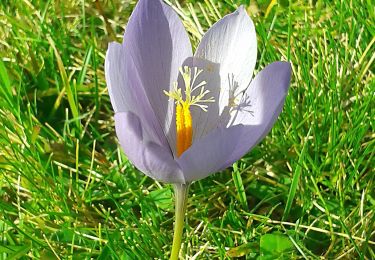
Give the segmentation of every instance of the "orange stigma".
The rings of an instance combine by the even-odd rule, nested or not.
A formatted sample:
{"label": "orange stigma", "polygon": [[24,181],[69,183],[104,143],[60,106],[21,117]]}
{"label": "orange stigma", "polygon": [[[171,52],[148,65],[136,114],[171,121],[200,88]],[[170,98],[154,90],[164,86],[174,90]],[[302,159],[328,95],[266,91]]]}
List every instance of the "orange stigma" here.
{"label": "orange stigma", "polygon": [[177,156],[180,157],[182,153],[188,149],[191,146],[192,142],[192,119],[189,107],[188,105],[178,103],[176,106],[176,139]]}
{"label": "orange stigma", "polygon": [[[195,85],[197,79],[200,74],[203,70],[199,70],[197,67],[192,68],[185,66],[179,70],[182,76],[185,86],[184,96],[185,100],[183,98],[181,88],[178,88],[177,82],[174,82],[174,86],[172,90],[168,92],[164,91],[167,96],[176,101],[176,147],[177,157],[180,157],[192,144],[193,131],[192,126],[192,118],[190,108],[192,106],[196,106],[200,108],[204,111],[207,111],[208,106],[201,103],[209,103],[214,102],[213,98],[204,99],[204,96],[210,92],[205,89],[206,82],[202,81],[198,84]],[[193,92],[198,89],[200,90],[197,95],[193,95]]]}

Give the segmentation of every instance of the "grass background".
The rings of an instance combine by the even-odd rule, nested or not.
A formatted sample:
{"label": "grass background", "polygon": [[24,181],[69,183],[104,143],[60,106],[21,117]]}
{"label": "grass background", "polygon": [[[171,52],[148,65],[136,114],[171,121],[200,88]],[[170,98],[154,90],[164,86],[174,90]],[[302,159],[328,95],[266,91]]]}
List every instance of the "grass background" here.
{"label": "grass background", "polygon": [[[283,112],[270,134],[255,148],[231,168],[191,185],[188,213],[181,259],[225,259],[239,257],[246,259],[375,259],[374,129],[375,119],[374,95],[375,5],[371,0],[329,1],[264,1],[243,1],[256,25],[258,40],[258,71],[269,63],[278,60],[291,60],[293,72],[292,82]],[[167,259],[171,248],[174,211],[172,187],[152,180],[137,171],[127,160],[117,143],[114,131],[112,111],[106,87],[103,64],[108,41],[120,41],[128,18],[136,1],[34,0],[2,0],[0,6],[0,259],[63,259],[67,258],[130,259]],[[222,16],[235,10],[241,1],[227,0],[184,1],[171,3],[182,18],[195,47],[206,30]]]}

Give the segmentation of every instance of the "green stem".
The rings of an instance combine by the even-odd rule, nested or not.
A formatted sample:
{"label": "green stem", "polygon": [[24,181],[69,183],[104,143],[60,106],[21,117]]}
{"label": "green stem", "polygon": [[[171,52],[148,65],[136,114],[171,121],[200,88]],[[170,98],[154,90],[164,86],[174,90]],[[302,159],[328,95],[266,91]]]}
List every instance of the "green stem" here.
{"label": "green stem", "polygon": [[174,235],[173,239],[172,250],[170,258],[170,260],[177,260],[181,246],[181,242],[183,233],[184,221],[187,202],[188,194],[189,184],[176,184],[174,185],[175,197],[175,218]]}

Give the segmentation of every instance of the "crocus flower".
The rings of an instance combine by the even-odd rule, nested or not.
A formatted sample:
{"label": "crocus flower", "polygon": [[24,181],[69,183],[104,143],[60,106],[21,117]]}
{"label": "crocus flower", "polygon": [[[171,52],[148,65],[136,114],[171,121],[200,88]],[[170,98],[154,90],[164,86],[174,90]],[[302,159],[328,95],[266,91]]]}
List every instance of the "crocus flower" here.
{"label": "crocus flower", "polygon": [[115,114],[115,127],[120,144],[128,158],[140,171],[154,179],[169,183],[186,183],[204,178],[231,165],[245,154],[267,134],[281,112],[290,81],[291,67],[288,62],[275,62],[267,66],[252,79],[257,55],[257,44],[254,24],[242,6],[233,13],[224,17],[211,27],[203,37],[194,54],[187,34],[182,23],[172,8],[158,0],[139,0],[132,14],[125,31],[123,43],[110,42],[105,61],[105,72],[110,98]]}
{"label": "crocus flower", "polygon": [[173,260],[178,252],[180,240],[175,244],[175,239],[181,239],[184,208],[186,204],[186,184],[206,177],[231,165],[245,154],[267,134],[281,112],[290,81],[291,67],[288,62],[273,62],[252,78],[257,56],[257,44],[254,24],[243,7],[224,17],[211,27],[203,37],[194,54],[187,34],[182,23],[173,9],[159,0],[139,0],[130,18],[125,31],[123,43],[110,43],[105,60],[105,72],[110,98],[115,114],[115,127],[120,144],[128,158],[140,171],[154,179],[169,183],[174,183],[177,191],[176,228],[173,248],[172,255]]}

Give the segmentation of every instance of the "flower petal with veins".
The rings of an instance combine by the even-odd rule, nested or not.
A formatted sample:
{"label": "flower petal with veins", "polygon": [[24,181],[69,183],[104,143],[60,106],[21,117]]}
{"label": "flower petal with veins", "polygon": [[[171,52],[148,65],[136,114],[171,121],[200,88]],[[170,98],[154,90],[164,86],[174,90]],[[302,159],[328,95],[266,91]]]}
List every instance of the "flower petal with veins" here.
{"label": "flower petal with veins", "polygon": [[[193,56],[188,36],[181,22],[173,9],[159,0],[139,0],[126,28],[123,44],[111,43],[106,54],[105,71],[109,93],[114,110],[116,131],[120,144],[128,158],[137,168],[152,178],[169,183],[185,183],[201,179],[227,167],[239,159],[261,140],[271,129],[282,109],[289,85],[291,74],[291,65],[286,62],[274,62],[258,73],[253,81],[251,80],[256,61],[257,49],[255,26],[243,7],[238,8],[235,12],[222,18],[207,31]],[[184,114],[177,118],[184,128],[179,133],[179,140],[189,143],[180,154],[176,154],[176,121],[175,108],[177,104],[185,106]],[[186,72],[199,74],[189,76]],[[205,102],[200,105],[194,101]]]}

